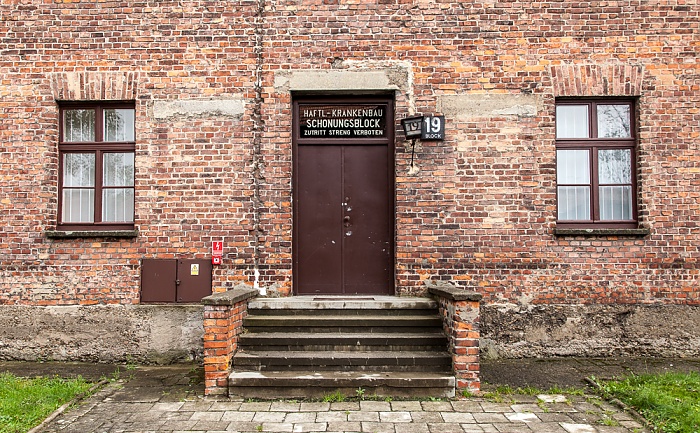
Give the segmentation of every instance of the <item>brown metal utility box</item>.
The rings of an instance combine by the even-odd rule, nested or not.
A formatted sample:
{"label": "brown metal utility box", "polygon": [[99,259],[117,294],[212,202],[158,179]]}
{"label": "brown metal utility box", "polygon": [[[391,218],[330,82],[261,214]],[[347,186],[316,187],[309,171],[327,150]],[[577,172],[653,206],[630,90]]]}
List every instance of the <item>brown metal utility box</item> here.
{"label": "brown metal utility box", "polygon": [[141,280],[141,303],[187,303],[200,302],[202,298],[212,294],[212,268],[211,261],[207,259],[142,259]]}

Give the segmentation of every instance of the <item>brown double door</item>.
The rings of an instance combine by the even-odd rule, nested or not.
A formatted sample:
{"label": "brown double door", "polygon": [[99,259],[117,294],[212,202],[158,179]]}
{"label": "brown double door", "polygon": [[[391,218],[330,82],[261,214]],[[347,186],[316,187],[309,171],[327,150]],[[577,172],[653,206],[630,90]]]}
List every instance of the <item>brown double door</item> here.
{"label": "brown double door", "polygon": [[300,295],[319,294],[347,295],[370,294],[394,294],[393,237],[394,226],[393,147],[393,108],[390,100],[373,98],[344,100],[301,100],[295,102],[295,120],[294,271],[295,293]]}

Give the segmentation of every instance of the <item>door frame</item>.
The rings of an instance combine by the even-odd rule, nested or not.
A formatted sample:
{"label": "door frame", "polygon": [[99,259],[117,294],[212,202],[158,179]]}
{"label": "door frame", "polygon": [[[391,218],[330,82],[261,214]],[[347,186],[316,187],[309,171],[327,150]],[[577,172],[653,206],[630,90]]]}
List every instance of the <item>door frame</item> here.
{"label": "door frame", "polygon": [[[298,178],[297,174],[298,160],[298,148],[300,144],[319,145],[357,143],[371,145],[387,145],[388,159],[387,173],[390,196],[386,198],[391,201],[389,219],[391,226],[391,240],[392,292],[396,294],[396,185],[395,162],[395,94],[391,93],[378,93],[357,95],[337,94],[312,95],[304,94],[292,94],[292,198],[296,197],[298,189]],[[343,105],[372,104],[381,103],[387,105],[387,119],[386,126],[387,136],[383,138],[301,138],[299,120],[300,116],[299,109],[300,104],[336,104]],[[298,209],[293,198],[292,203],[293,210],[292,215],[292,264],[292,295],[298,295],[298,250],[297,246],[298,234]]]}

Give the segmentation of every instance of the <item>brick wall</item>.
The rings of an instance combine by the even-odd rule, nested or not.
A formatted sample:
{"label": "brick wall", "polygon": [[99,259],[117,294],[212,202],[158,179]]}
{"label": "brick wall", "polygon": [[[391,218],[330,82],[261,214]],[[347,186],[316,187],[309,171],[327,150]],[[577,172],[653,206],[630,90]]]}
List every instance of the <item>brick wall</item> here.
{"label": "brick wall", "polygon": [[[700,66],[697,61],[698,10],[681,4],[613,3],[593,6],[527,2],[468,4],[454,2],[395,4],[317,2],[280,2],[266,20],[266,34],[272,42],[266,50],[267,67],[272,71],[264,77],[272,97],[265,101],[270,114],[288,106],[287,93],[276,93],[273,80],[288,68],[346,70],[380,67],[406,61],[411,65],[410,86],[397,93],[397,119],[412,111],[447,114],[448,141],[423,143],[417,154],[419,173],[409,175],[410,151],[397,144],[397,285],[403,293],[421,293],[423,281],[436,276],[484,294],[486,302],[531,303],[699,303],[696,228],[698,172],[699,97],[698,92]],[[555,200],[554,97],[571,96],[631,96],[639,99],[639,196],[641,224],[652,232],[647,236],[554,236],[556,204]],[[289,145],[290,117],[280,116],[266,123],[275,149]],[[284,194],[289,166],[288,154],[268,168],[284,183],[275,194]],[[504,110],[479,110],[477,98],[505,99]],[[475,96],[465,109],[445,113],[452,98],[460,98]],[[283,224],[276,233],[282,238],[291,226]]]}
{"label": "brick wall", "polygon": [[[2,237],[0,244],[0,302],[55,305],[109,303],[139,303],[140,258],[209,257],[212,239],[226,241],[226,267],[215,269],[215,290],[249,279],[253,252],[251,186],[252,110],[254,57],[252,51],[253,1],[232,5],[214,1],[167,4],[120,2],[10,2],[0,5],[0,75],[3,110],[0,150]],[[136,100],[136,226],[139,237],[119,240],[102,238],[48,239],[44,233],[55,228],[57,217],[57,165],[58,115],[57,100]],[[192,109],[161,111],[162,104],[181,101],[243,101],[241,113]]]}
{"label": "brick wall", "polygon": [[448,341],[448,352],[452,358],[452,370],[455,376],[455,389],[464,395],[468,393],[478,393],[480,389],[480,308],[479,303],[482,298],[480,294],[457,289],[451,284],[428,281],[426,285],[431,295],[435,296],[438,303],[439,313],[443,321],[443,328]]}
{"label": "brick wall", "polygon": [[[322,70],[347,72],[400,66],[405,72],[395,93],[397,120],[413,112],[446,114],[447,141],[421,143],[416,152],[418,172],[409,172],[411,151],[396,137],[396,250],[397,290],[404,294],[425,293],[423,281],[440,278],[483,294],[485,303],[536,304],[616,303],[698,305],[698,214],[700,210],[700,56],[698,7],[678,1],[580,4],[531,2],[464,3],[456,2],[341,2],[305,1],[182,1],[176,5],[147,2],[4,2],[0,9],[0,99],[4,111],[0,131],[0,303],[44,305],[138,303],[140,258],[208,257],[212,239],[225,241],[224,265],[214,271],[214,291],[223,291],[241,282],[253,285],[257,268],[260,285],[282,294],[292,293],[291,93],[279,84],[289,71]],[[555,236],[554,100],[559,96],[629,96],[638,97],[638,198],[641,222],[648,236]],[[58,99],[135,99],[137,116],[136,239],[48,239],[44,233],[56,227]],[[242,103],[240,110],[213,109],[195,103],[209,101]],[[167,111],[165,103],[186,100],[196,104]]]}
{"label": "brick wall", "polygon": [[247,309],[248,299],[256,295],[258,291],[247,288],[240,288],[215,294],[204,299],[204,310],[203,361],[205,377],[205,395],[228,394],[228,379],[232,359],[238,348],[239,336],[243,331],[243,320],[247,315]]}

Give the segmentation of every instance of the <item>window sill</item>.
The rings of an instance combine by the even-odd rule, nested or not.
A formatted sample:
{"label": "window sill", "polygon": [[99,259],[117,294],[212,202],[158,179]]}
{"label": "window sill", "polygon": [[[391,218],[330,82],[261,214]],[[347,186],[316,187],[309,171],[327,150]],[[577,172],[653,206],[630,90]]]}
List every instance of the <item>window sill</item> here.
{"label": "window sill", "polygon": [[95,230],[96,231],[87,230],[61,231],[57,230],[49,230],[44,232],[45,237],[51,239],[62,239],[85,238],[133,238],[137,237],[139,233],[138,230],[101,230],[103,231]]}
{"label": "window sill", "polygon": [[554,228],[554,236],[614,236],[637,237],[643,237],[650,234],[650,229],[646,228],[618,228],[620,229],[612,228]]}

